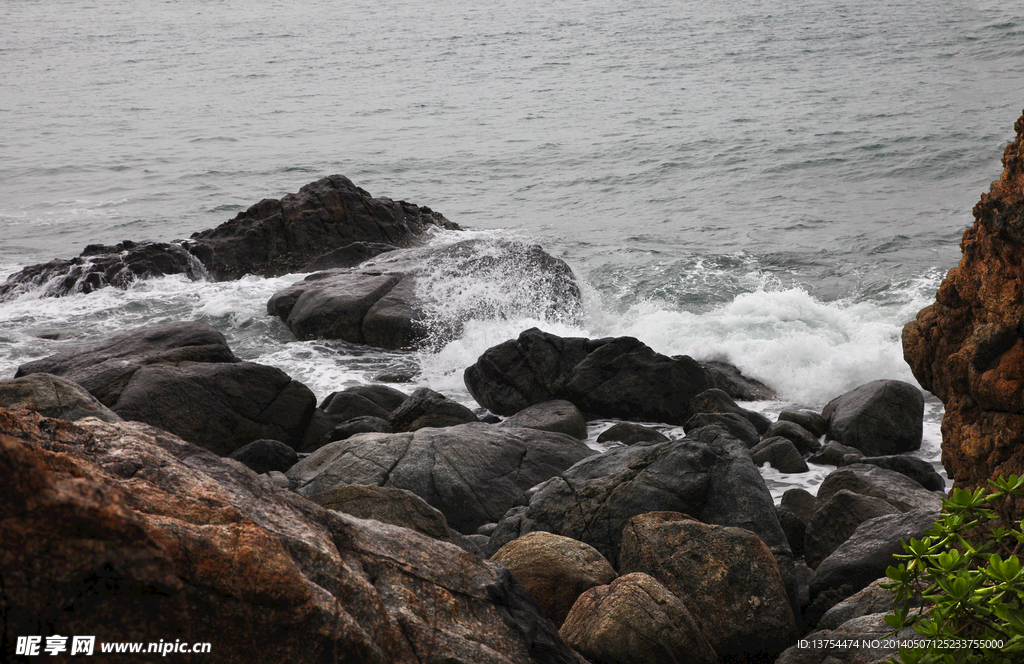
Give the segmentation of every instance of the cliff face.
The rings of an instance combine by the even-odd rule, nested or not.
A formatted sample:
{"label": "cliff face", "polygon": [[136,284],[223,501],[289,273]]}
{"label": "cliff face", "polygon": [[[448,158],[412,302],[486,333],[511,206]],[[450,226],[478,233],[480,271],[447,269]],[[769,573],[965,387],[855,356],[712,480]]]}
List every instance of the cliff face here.
{"label": "cliff face", "polygon": [[1004,172],[972,210],[976,223],[964,233],[961,245],[963,256],[958,266],[950,271],[938,290],[935,303],[922,310],[903,330],[904,357],[922,386],[943,400],[946,411],[942,424],[942,462],[958,487],[975,487],[998,475],[1024,474],[1024,115],[1015,123],[1016,139],[1006,147],[1003,157]]}

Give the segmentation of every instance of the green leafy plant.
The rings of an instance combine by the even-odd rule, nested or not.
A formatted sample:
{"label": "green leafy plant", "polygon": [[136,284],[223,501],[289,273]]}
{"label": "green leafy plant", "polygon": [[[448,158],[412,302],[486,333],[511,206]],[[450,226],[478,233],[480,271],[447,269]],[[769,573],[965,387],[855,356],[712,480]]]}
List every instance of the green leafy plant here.
{"label": "green leafy plant", "polygon": [[898,658],[890,661],[895,664],[1019,664],[1024,661],[1024,568],[1019,557],[1024,551],[1024,522],[1014,522],[1011,517],[1014,501],[1024,497],[1024,477],[1012,476],[989,481],[992,489],[979,488],[973,491],[958,489],[944,502],[943,514],[922,539],[902,543],[905,553],[896,557],[906,561],[886,570],[891,583],[881,584],[895,593],[895,610],[884,619],[897,633],[909,626],[925,638],[910,647],[900,645]]}

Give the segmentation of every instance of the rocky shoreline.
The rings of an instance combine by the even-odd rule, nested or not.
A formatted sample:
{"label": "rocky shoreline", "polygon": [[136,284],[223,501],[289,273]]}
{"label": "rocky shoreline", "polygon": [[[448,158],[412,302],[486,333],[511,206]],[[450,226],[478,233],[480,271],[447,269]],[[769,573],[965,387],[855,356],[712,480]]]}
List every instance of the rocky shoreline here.
{"label": "rocky shoreline", "polygon": [[[876,662],[894,653],[873,647],[825,648],[797,643],[880,639],[892,599],[876,585],[905,539],[920,536],[937,518],[946,484],[930,465],[907,455],[921,444],[924,399],[917,387],[891,380],[871,382],[834,399],[822,411],[784,410],[774,423],[741,402],[772,397],[771,390],[726,364],[660,355],[635,338],[575,339],[532,329],[489,349],[464,371],[465,384],[482,408],[475,411],[425,387],[410,394],[383,383],[336,391],[323,399],[278,369],[238,359],[220,333],[205,323],[184,321],[139,329],[21,365],[14,379],[0,382],[0,587],[5,657],[21,635],[96,634],[100,642],[182,640],[211,643],[215,662],[675,662],[766,663]],[[402,349],[455,331],[472,312],[439,308],[449,294],[431,287],[437,269],[532,274],[537,310],[571,319],[580,314],[580,291],[568,266],[534,246],[462,242],[439,249],[422,246],[431,228],[458,229],[431,209],[372,197],[342,176],[330,176],[278,201],[262,201],[228,223],[175,244],[133,243],[88,248],[76,259],[25,268],[0,287],[0,299],[40,287],[53,297],[175,272],[215,280],[313,270],[307,279],[275,294],[266,305],[300,338],[335,338]],[[1004,160],[1006,172],[975,210],[977,222],[964,236],[964,260],[903,335],[907,358],[922,384],[945,401],[943,461],[959,485],[973,486],[1020,466],[1020,396],[1021,302],[1022,118]],[[776,506],[758,469],[766,462],[780,472],[804,472],[808,461],[835,466],[814,495],[791,489]],[[586,445],[588,419],[622,420],[602,435],[603,452]],[[686,435],[672,439],[644,424],[682,425]]]}

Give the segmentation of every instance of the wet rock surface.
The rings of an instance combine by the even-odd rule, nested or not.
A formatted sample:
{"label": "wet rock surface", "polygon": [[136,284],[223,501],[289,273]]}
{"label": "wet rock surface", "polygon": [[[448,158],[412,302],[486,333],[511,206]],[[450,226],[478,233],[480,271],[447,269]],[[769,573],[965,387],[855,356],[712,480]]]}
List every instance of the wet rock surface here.
{"label": "wet rock surface", "polygon": [[559,399],[570,401],[588,416],[681,424],[688,418],[688,407],[693,396],[707,389],[707,378],[702,368],[692,359],[671,358],[656,353],[644,344],[631,337],[604,339],[564,338],[532,328],[521,333],[518,338],[488,349],[464,374],[466,386],[479,404],[500,415],[511,415],[533,404]]}

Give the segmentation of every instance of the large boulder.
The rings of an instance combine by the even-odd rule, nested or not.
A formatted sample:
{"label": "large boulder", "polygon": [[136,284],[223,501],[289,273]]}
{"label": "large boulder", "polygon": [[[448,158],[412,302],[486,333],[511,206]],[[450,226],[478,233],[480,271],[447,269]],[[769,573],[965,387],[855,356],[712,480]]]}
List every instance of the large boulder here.
{"label": "large boulder", "polygon": [[900,510],[880,498],[863,495],[843,489],[836,492],[821,504],[808,522],[805,533],[804,548],[805,561],[810,568],[815,568],[844,542],[849,538],[860,524],[870,519],[889,514],[899,514]]}
{"label": "large boulder", "polygon": [[45,373],[35,373],[15,379],[0,381],[0,406],[9,409],[28,406],[47,417],[73,421],[88,417],[96,417],[109,422],[122,420],[119,416],[106,407],[79,385],[54,375]]}
{"label": "large boulder", "polygon": [[663,443],[648,443],[619,448],[585,459],[546,482],[532,496],[527,506],[511,511],[503,517],[491,538],[490,547],[495,550],[509,540],[536,530],[548,531],[585,542],[593,546],[614,565],[618,564],[622,531],[631,517],[654,511],[670,511],[688,514],[706,523],[745,528],[757,534],[779,560],[779,565],[788,581],[792,565],[791,551],[778,519],[771,496],[745,445],[720,428],[712,426],[699,429],[682,439]]}
{"label": "large boulder", "polygon": [[582,440],[587,438],[587,426],[585,418],[576,406],[570,402],[563,400],[556,400],[532,405],[522,410],[503,421],[499,426],[508,427],[522,427],[564,433]]}
{"label": "large boulder", "polygon": [[940,512],[921,509],[898,514],[883,515],[866,521],[859,525],[851,536],[816,567],[810,581],[810,597],[812,604],[807,616],[813,624],[826,611],[843,599],[864,588],[873,581],[885,575],[887,567],[900,563],[893,555],[904,553],[902,542],[922,537],[925,531],[933,526]]}
{"label": "large boulder", "polygon": [[711,388],[700,393],[693,397],[690,404],[690,412],[694,414],[703,413],[736,414],[748,420],[754,427],[760,435],[764,435],[771,424],[770,420],[762,414],[740,407],[729,394],[718,388]]}
{"label": "large boulder", "polygon": [[176,365],[148,365],[139,369],[125,386],[112,410],[125,419],[144,422],[159,427],[218,454],[227,455],[256,439],[274,439],[294,448],[300,445],[316,405],[315,395],[303,384],[293,380],[280,369],[250,362],[224,363],[181,362]]}
{"label": "large boulder", "polygon": [[225,456],[246,444],[262,438],[278,440],[294,448],[299,447],[316,405],[312,391],[277,368],[237,360],[221,334],[204,322],[182,322],[143,327],[103,341],[71,349],[19,366],[18,377],[45,371],[76,382],[122,418],[145,422],[162,428]]}
{"label": "large boulder", "polygon": [[[1016,137],[1003,151],[1003,173],[974,207],[974,225],[966,230],[960,243],[964,254],[958,266],[950,271],[939,288],[934,303],[924,309],[903,330],[904,357],[921,385],[944,403],[942,461],[956,488],[986,487],[988,479],[1001,475],[1024,474],[1024,349],[1024,338],[1021,333],[1024,295],[1024,116],[1014,124]],[[1024,502],[1017,517],[1024,513]]]}
{"label": "large boulder", "polygon": [[684,426],[684,431],[688,433],[693,430],[704,426],[717,425],[725,429],[732,435],[743,442],[749,447],[753,448],[759,442],[760,438],[757,430],[747,419],[735,413],[706,413],[702,412],[695,414],[687,420]]}
{"label": "large boulder", "polygon": [[194,281],[206,278],[207,274],[201,263],[179,242],[170,243],[125,241],[113,246],[88,245],[77,258],[69,259],[55,259],[46,263],[31,265],[9,276],[5,283],[0,284],[0,302],[31,292],[50,297],[57,297],[79,293],[85,294],[109,286],[125,289],[138,280],[173,274],[183,274]]}
{"label": "large boulder", "polygon": [[857,463],[845,466],[834,471],[827,476],[819,487],[817,494],[819,505],[827,501],[838,491],[845,489],[855,493],[882,499],[903,512],[917,509],[940,510],[942,506],[942,494],[924,489],[921,484],[901,473],[874,465]]}
{"label": "large boulder", "polygon": [[411,348],[428,338],[436,344],[453,338],[470,318],[526,316],[577,320],[581,310],[580,291],[569,265],[545,253],[541,248],[510,241],[474,239],[448,245],[388,252],[356,269],[335,269],[313,274],[273,295],[267,305],[268,313],[280,317],[299,339],[328,338],[392,349]]}
{"label": "large boulder", "polygon": [[15,378],[41,372],[57,375],[80,385],[110,409],[116,404],[122,390],[134,373],[144,366],[152,364],[174,364],[180,362],[239,362],[228,346],[224,336],[207,323],[188,321],[145,326],[103,340],[73,347],[44,358],[21,365],[16,372]]}
{"label": "large boulder", "polygon": [[924,398],[919,389],[905,382],[893,380],[878,380],[861,386],[830,401],[824,409],[822,414],[828,422],[828,437],[841,443],[858,449],[867,456],[881,456],[917,450],[921,445],[923,426]]}
{"label": "large boulder", "polygon": [[320,255],[355,242],[381,243],[396,246],[410,246],[422,241],[424,232],[433,228],[458,229],[457,225],[428,208],[383,197],[375,198],[342,175],[332,175],[303,186],[296,194],[289,194],[280,199],[264,199],[216,228],[191,235],[189,247],[216,280],[236,279],[246,274],[270,277],[298,271]]}
{"label": "large boulder", "polygon": [[582,594],[559,631],[563,639],[590,661],[599,664],[718,664],[719,660],[682,601],[651,576],[641,573],[632,573],[619,578],[606,585],[593,588]]}
{"label": "large boulder", "polygon": [[467,407],[428,388],[420,388],[407,398],[402,404],[392,411],[388,419],[389,423],[397,432],[412,431],[428,427],[446,427],[479,421],[474,412]]}
{"label": "large boulder", "polygon": [[587,415],[678,424],[686,422],[691,398],[708,388],[707,376],[697,362],[687,357],[672,358],[656,353],[637,339],[629,337],[602,339],[564,338],[532,328],[521,333],[518,338],[488,349],[464,374],[466,386],[479,404],[500,415],[511,415],[531,405],[556,399],[563,399],[571,402]]}
{"label": "large boulder", "polygon": [[445,514],[450,526],[468,535],[482,525],[497,521],[510,507],[523,500],[525,491],[594,453],[582,442],[570,436],[531,429],[498,428],[482,423],[471,423],[440,429],[429,428],[407,433],[389,434],[360,434],[324,446],[292,467],[286,475],[296,483],[301,495],[313,495],[345,484],[365,484],[408,489]]}
{"label": "large boulder", "polygon": [[285,472],[298,461],[298,456],[293,448],[279,441],[270,439],[258,439],[232,452],[229,457],[243,464],[258,474],[273,472]]}
{"label": "large boulder", "polygon": [[450,541],[449,531],[447,521],[442,513],[411,492],[403,489],[370,485],[342,485],[329,490],[309,496],[310,500],[326,508],[345,513],[363,519],[372,519],[385,523],[411,529],[434,538]]}
{"label": "large boulder", "polygon": [[756,445],[750,450],[753,462],[759,467],[767,463],[777,470],[783,473],[803,473],[809,470],[806,462],[791,440],[780,436],[767,438]]}
{"label": "large boulder", "polygon": [[591,588],[609,584],[618,576],[607,560],[594,548],[582,542],[550,533],[537,531],[528,534],[505,545],[491,556],[491,560],[507,567],[537,601],[543,613],[558,627],[562,625],[569,611],[582,593]]}
{"label": "large boulder", "polygon": [[620,573],[643,572],[652,576],[683,601],[704,636],[723,662],[745,662],[769,664],[798,637],[797,626],[782,577],[772,553],[755,534],[746,529],[704,524],[682,514],[669,512],[654,512],[632,518],[623,533],[620,561]]}
{"label": "large boulder", "polygon": [[669,442],[669,438],[655,429],[631,422],[620,422],[613,425],[601,433],[597,438],[597,443],[612,443],[616,442],[626,445],[654,442],[654,443]]}
{"label": "large boulder", "polygon": [[791,421],[781,419],[770,425],[763,435],[764,438],[778,437],[782,437],[790,440],[801,454],[810,454],[821,450],[821,445],[816,436],[799,424]]}
{"label": "large boulder", "polygon": [[701,361],[701,365],[707,374],[711,387],[723,390],[731,397],[742,401],[764,401],[777,399],[777,395],[773,390],[760,381],[746,376],[734,365],[721,361]]}
{"label": "large boulder", "polygon": [[4,581],[5,628],[9,634],[97,635],[99,642],[208,642],[218,662],[228,664],[257,662],[306,663],[344,661],[365,664],[411,664],[428,661],[471,662],[482,664],[539,663],[582,664],[507,571],[450,545],[405,529],[334,513],[269,483],[245,469],[157,429],[138,423],[70,423],[0,410],[0,576]]}

